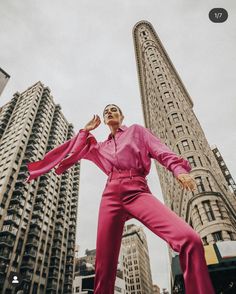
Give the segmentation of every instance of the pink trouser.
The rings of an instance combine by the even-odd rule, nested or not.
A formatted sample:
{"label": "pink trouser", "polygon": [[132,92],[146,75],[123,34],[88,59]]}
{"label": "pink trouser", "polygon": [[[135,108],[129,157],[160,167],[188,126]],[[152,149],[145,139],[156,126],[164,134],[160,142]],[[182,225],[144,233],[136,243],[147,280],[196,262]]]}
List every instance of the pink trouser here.
{"label": "pink trouser", "polygon": [[94,294],[113,294],[118,260],[122,236],[123,229],[125,221],[131,218],[135,218],[141,222],[153,232],[168,243],[174,251],[179,252],[180,263],[183,273],[185,285],[185,293],[190,294],[210,294],[215,293],[210,280],[205,260],[203,246],[200,238],[196,232],[183,220],[151,194],[144,176],[136,176],[132,177],[118,178],[116,177],[108,180],[102,196],[99,213],[96,252],[95,277]]}

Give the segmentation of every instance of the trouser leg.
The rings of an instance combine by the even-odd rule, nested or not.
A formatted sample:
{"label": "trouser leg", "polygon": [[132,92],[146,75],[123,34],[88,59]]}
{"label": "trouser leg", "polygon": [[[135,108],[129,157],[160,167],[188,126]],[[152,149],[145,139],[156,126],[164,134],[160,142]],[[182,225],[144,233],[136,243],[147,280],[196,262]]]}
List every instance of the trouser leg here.
{"label": "trouser leg", "polygon": [[118,199],[120,198],[106,195],[102,197],[99,211],[99,215],[97,235],[96,254],[95,271],[95,275],[94,294],[113,294],[117,268],[118,259],[122,236],[125,218],[124,219],[122,208]]}
{"label": "trouser leg", "polygon": [[[173,250],[179,252],[180,263],[183,273],[185,285],[185,290],[187,294],[211,294],[215,293],[212,286],[205,260],[203,246],[200,238],[196,232],[183,220],[151,194],[149,193],[148,188],[144,186],[143,181],[139,184],[143,186],[142,191],[134,196],[130,195],[123,198],[124,209],[141,222],[153,232],[169,243]],[[130,180],[130,191],[135,191],[139,189],[134,187],[139,185],[137,180],[133,182]]]}

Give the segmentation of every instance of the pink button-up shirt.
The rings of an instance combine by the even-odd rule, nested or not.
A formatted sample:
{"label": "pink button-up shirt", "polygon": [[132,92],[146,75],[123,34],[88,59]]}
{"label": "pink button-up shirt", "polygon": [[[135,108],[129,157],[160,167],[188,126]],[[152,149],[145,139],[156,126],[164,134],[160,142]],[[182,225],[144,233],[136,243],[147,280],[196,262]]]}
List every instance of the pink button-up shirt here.
{"label": "pink button-up shirt", "polygon": [[176,177],[181,173],[190,173],[191,167],[188,161],[172,152],[171,150],[147,129],[137,124],[135,124],[129,127],[122,126],[118,129],[114,137],[110,134],[107,140],[103,142],[97,142],[94,136],[89,132],[83,129],[79,131],[77,135],[59,146],[48,152],[42,160],[28,164],[28,168],[30,175],[27,180],[27,182],[47,172],[56,166],[55,173],[59,175],[83,158],[90,160],[93,162],[107,175],[114,170],[128,170],[133,169],[142,171],[146,175],[149,173],[151,164],[151,158],[155,159],[169,170]]}

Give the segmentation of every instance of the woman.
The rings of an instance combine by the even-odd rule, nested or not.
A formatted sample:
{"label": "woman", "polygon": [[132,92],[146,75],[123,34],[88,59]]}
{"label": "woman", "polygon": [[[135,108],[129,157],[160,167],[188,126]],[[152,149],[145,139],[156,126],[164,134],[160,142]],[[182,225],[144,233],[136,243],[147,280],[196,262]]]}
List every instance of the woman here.
{"label": "woman", "polygon": [[111,132],[107,140],[99,144],[90,132],[99,126],[101,122],[97,115],[74,137],[46,154],[43,160],[28,164],[29,176],[28,181],[48,171],[56,166],[55,173],[60,174],[83,158],[92,161],[109,176],[102,196],[99,213],[97,236],[94,294],[114,294],[114,285],[123,229],[125,221],[131,218],[136,218],[157,235],[166,241],[174,251],[178,251],[185,284],[186,294],[214,294],[204,257],[204,252],[201,240],[195,231],[183,220],[151,194],[145,178],[150,170],[151,158],[155,159],[173,173],[182,187],[190,191],[196,188],[195,180],[189,175],[191,168],[188,161],[178,156],[174,153],[147,129],[137,124],[127,127],[122,124],[124,117],[119,107],[113,104],[109,104],[105,108],[103,113],[104,123],[108,125]]}

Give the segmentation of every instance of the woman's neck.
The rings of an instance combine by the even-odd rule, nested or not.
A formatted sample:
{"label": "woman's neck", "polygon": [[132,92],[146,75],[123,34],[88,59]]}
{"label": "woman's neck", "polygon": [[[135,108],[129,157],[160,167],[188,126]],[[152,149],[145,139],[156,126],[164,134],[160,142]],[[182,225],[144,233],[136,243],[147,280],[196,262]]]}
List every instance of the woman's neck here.
{"label": "woman's neck", "polygon": [[116,133],[120,126],[119,124],[117,125],[109,125],[110,130],[113,137],[114,137]]}

